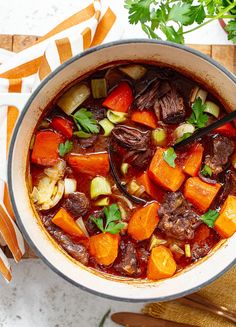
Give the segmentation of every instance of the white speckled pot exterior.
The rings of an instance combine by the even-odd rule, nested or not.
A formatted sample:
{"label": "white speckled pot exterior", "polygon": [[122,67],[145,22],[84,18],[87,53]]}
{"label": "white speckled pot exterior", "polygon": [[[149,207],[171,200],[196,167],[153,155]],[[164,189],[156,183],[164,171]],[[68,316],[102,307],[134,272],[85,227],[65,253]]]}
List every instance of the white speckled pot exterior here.
{"label": "white speckled pot exterior", "polygon": [[151,63],[158,63],[182,70],[202,81],[218,94],[227,105],[229,110],[236,108],[236,81],[235,77],[211,59],[189,48],[168,43],[144,40],[127,40],[99,46],[73,58],[62,65],[45,79],[35,91],[26,104],[20,118],[17,123],[11,143],[8,167],[8,180],[12,202],[18,223],[26,239],[38,255],[55,271],[73,284],[100,295],[128,301],[149,301],[153,300],[162,301],[179,297],[197,290],[219,276],[226,270],[235,263],[236,255],[236,234],[220,245],[216,251],[204,260],[171,278],[156,282],[119,278],[102,274],[84,266],[72,259],[63,251],[57,245],[45,232],[30,203],[25,176],[29,143],[33,132],[38,120],[44,109],[64,87],[83,75],[95,70],[100,66],[122,60],[144,60]]}

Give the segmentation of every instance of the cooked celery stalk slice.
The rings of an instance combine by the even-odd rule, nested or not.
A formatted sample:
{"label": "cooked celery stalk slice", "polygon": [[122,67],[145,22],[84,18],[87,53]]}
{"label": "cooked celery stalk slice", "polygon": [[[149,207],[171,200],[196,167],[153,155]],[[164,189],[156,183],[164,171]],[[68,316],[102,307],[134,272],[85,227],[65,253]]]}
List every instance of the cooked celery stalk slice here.
{"label": "cooked celery stalk slice", "polygon": [[158,238],[158,237],[153,234],[150,241],[149,250],[150,251],[155,247],[159,246],[160,245],[166,244],[167,242],[166,240]]}
{"label": "cooked celery stalk slice", "polygon": [[93,135],[92,134],[82,131],[77,131],[72,134],[80,138],[86,138],[84,139],[89,138]]}
{"label": "cooked celery stalk slice", "polygon": [[91,86],[93,98],[97,99],[106,97],[107,95],[107,88],[106,79],[102,78],[100,79],[92,79],[91,82]]}
{"label": "cooked celery stalk slice", "polygon": [[190,100],[191,103],[195,102],[196,99],[199,98],[201,99],[203,104],[204,104],[208,94],[208,92],[204,90],[199,88],[199,86],[197,86],[192,90]]}
{"label": "cooked celery stalk slice", "polygon": [[161,128],[156,128],[156,129],[152,131],[152,139],[156,146],[157,145],[164,145],[166,141],[167,134],[165,129]]}
{"label": "cooked celery stalk slice", "polygon": [[126,210],[125,210],[120,202],[118,202],[118,206],[121,214],[121,220],[123,220],[127,219],[127,214]]}
{"label": "cooked celery stalk slice", "polygon": [[121,171],[123,175],[127,174],[129,166],[129,164],[124,162],[124,163],[121,164]]}
{"label": "cooked celery stalk slice", "polygon": [[176,253],[182,256],[183,254],[184,256],[184,251],[175,243],[171,245],[170,248],[171,251]]}
{"label": "cooked celery stalk slice", "polygon": [[97,176],[99,177],[95,177],[91,182],[90,189],[90,193],[91,199],[95,199],[96,198],[100,195],[110,195],[111,193],[111,188],[110,184],[106,178],[105,177]]}
{"label": "cooked celery stalk slice", "polygon": [[65,185],[65,194],[67,195],[76,191],[77,183],[77,181],[75,179],[71,178],[66,178],[64,179]]}
{"label": "cooked celery stalk slice", "polygon": [[72,87],[61,96],[56,104],[68,115],[72,114],[75,109],[79,106],[89,97],[90,93],[90,88],[85,84],[80,84]]}
{"label": "cooked celery stalk slice", "polygon": [[212,115],[217,118],[218,118],[220,113],[220,109],[219,106],[214,103],[215,102],[210,101],[206,101],[205,104],[205,108],[204,112],[206,112]]}
{"label": "cooked celery stalk slice", "polygon": [[136,193],[139,189],[140,187],[139,183],[138,185],[135,179],[134,179],[132,180],[128,183],[127,188],[129,193],[132,194]]}
{"label": "cooked celery stalk slice", "polygon": [[140,65],[136,64],[130,64],[132,65],[122,66],[124,67],[119,67],[120,72],[121,71],[130,77],[135,80],[139,79],[146,73],[147,69],[144,67]]}
{"label": "cooked celery stalk slice", "polygon": [[185,244],[185,256],[187,257],[191,257],[191,251],[190,244]]}
{"label": "cooked celery stalk slice", "polygon": [[95,202],[95,205],[98,206],[108,206],[109,204],[109,197],[105,197],[105,198],[100,199]]}
{"label": "cooked celery stalk slice", "polygon": [[103,136],[104,135],[105,136],[109,136],[111,132],[114,127],[114,125],[106,118],[102,119],[100,122],[99,120],[99,125],[103,128],[104,132]]}
{"label": "cooked celery stalk slice", "polygon": [[111,123],[112,122],[114,124],[120,123],[125,121],[127,118],[127,114],[122,112],[117,112],[110,110],[108,110],[107,113],[107,117]]}
{"label": "cooked celery stalk slice", "polygon": [[180,125],[175,129],[174,134],[175,138],[178,139],[182,138],[184,135],[185,134],[190,133],[192,134],[194,132],[195,128],[192,124],[188,123],[185,123]]}

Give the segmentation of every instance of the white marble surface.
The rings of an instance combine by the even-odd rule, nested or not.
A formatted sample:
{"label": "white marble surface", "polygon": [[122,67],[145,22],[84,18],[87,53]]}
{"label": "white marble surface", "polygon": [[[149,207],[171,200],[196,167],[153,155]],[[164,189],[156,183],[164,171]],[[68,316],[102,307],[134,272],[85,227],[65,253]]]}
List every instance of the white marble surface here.
{"label": "white marble surface", "polygon": [[[7,286],[4,281],[0,280],[1,287],[0,304],[0,327],[62,327],[66,326],[71,327],[96,327],[104,313],[111,307],[112,312],[124,310],[135,311],[139,311],[143,304],[128,304],[99,298],[74,287],[55,274],[43,263],[39,260],[25,260],[17,265],[13,263],[13,282]],[[0,33],[13,34],[29,34],[42,35],[48,31],[58,23],[79,9],[85,0],[42,0],[38,1],[26,0],[0,0]],[[228,43],[226,35],[217,22],[189,35],[186,40],[189,43],[196,43],[224,44]],[[123,7],[123,1],[117,0],[111,2],[112,7],[121,13],[123,20],[124,32],[123,36],[126,38],[145,36],[141,30],[137,27],[129,27],[127,20],[127,14]],[[115,326],[109,319],[104,326]]]}

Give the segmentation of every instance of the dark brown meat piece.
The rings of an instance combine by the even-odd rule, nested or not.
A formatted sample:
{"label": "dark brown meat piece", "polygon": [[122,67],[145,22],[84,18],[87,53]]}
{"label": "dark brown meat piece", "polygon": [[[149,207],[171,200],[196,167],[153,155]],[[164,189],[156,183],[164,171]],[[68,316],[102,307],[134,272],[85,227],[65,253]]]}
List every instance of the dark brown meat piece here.
{"label": "dark brown meat piece", "polygon": [[158,80],[156,81],[155,81],[148,91],[138,97],[134,103],[133,102],[133,107],[141,111],[144,110],[152,109],[156,100],[157,96],[157,93],[160,85],[160,81]]}
{"label": "dark brown meat piece", "polygon": [[149,145],[150,139],[150,131],[147,131],[143,132],[140,130],[130,127],[121,125],[116,127],[112,130],[112,139],[120,145],[125,148],[136,151],[146,151]]}
{"label": "dark brown meat piece", "polygon": [[146,151],[142,151],[136,152],[138,151],[132,151],[127,154],[124,158],[124,162],[125,161],[133,166],[138,168],[141,169],[145,169],[149,164],[154,154],[154,150],[150,148],[149,147]]}
{"label": "dark brown meat piece", "polygon": [[183,195],[179,192],[174,193],[168,192],[165,196],[164,201],[158,210],[158,214],[160,218],[160,222],[159,223],[158,228],[168,236],[170,236],[180,240],[186,240],[193,239],[195,229],[202,223],[198,216],[191,208],[190,204],[184,199]]}
{"label": "dark brown meat piece", "polygon": [[170,90],[161,98],[156,100],[155,107],[155,112],[161,112],[163,122],[169,124],[174,124],[179,123],[184,121],[185,115],[186,114],[184,104],[183,98],[179,95],[175,87],[171,86]]}
{"label": "dark brown meat piece", "polygon": [[84,107],[88,109],[88,110],[92,112],[93,116],[93,118],[97,121],[99,121],[106,117],[107,110],[102,106],[103,99],[96,99],[90,98],[83,103]]}
{"label": "dark brown meat piece", "polygon": [[90,147],[94,145],[98,137],[98,136],[94,134],[95,135],[90,136],[92,137],[86,138],[79,138],[79,143],[81,146],[81,147],[85,149]]}
{"label": "dark brown meat piece", "polygon": [[205,160],[205,164],[209,166],[216,175],[220,173],[224,170],[224,166],[228,163],[229,158],[232,154],[234,151],[234,142],[227,137],[221,135],[217,135],[213,138],[212,142],[211,153],[206,155]]}
{"label": "dark brown meat piece", "polygon": [[136,275],[138,272],[139,271],[137,261],[136,250],[134,246],[131,242],[129,242],[126,244],[122,241],[121,240],[120,249],[121,255],[121,259],[119,263],[115,264],[114,269],[119,272],[123,275],[128,276]]}
{"label": "dark brown meat piece", "polygon": [[88,199],[84,193],[76,192],[69,194],[67,198],[63,204],[63,207],[76,219],[82,216],[85,216],[88,212],[90,204]]}
{"label": "dark brown meat piece", "polygon": [[73,242],[70,237],[66,235],[58,228],[54,226],[49,226],[47,229],[48,231],[57,242],[61,245],[63,249],[69,253],[72,257],[80,262],[85,265],[88,265],[89,255],[86,248],[82,244],[76,243]]}
{"label": "dark brown meat piece", "polygon": [[217,207],[221,206],[226,199],[229,194],[236,195],[236,173],[230,170],[229,169],[226,173],[222,173],[223,175],[223,181],[222,179],[223,185],[220,192],[221,193],[218,193],[214,206],[217,208]]}
{"label": "dark brown meat piece", "polygon": [[191,251],[191,256],[194,261],[199,259],[207,255],[211,249],[211,245],[210,247],[207,243],[202,244],[194,243],[194,244]]}
{"label": "dark brown meat piece", "polygon": [[[96,224],[90,219],[88,218],[85,222],[85,226],[90,236],[95,235],[101,232],[98,228]],[[105,215],[103,209],[102,210],[98,210],[94,212],[92,212],[92,216],[96,218],[102,217],[105,221]]]}

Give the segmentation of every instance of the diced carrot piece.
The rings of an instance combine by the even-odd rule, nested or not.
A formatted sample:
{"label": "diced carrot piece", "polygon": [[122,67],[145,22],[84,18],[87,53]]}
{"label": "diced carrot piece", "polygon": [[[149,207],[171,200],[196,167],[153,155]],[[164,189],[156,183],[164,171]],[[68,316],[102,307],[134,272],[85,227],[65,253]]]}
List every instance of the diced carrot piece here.
{"label": "diced carrot piece", "polygon": [[131,116],[131,120],[137,123],[139,123],[146,126],[150,127],[154,129],[157,127],[157,119],[155,115],[152,111],[135,111],[137,112],[133,112]]}
{"label": "diced carrot piece", "polygon": [[221,186],[220,184],[209,184],[203,181],[197,177],[191,177],[186,181],[184,189],[184,195],[187,200],[188,200],[196,207],[200,210],[204,212],[209,208],[211,204],[218,192]]}
{"label": "diced carrot piece", "polygon": [[78,154],[72,154],[67,156],[67,161],[70,166],[78,172],[87,174],[91,176],[95,176],[100,175],[104,176],[108,174],[110,168],[109,167],[109,161],[108,154],[106,153],[94,153],[90,154],[86,154],[84,155]]}
{"label": "diced carrot piece", "polygon": [[93,256],[98,263],[105,266],[111,265],[115,260],[117,257],[118,253],[118,249],[120,237],[118,233],[114,235],[109,233],[100,233],[102,234],[95,235],[91,237],[90,238],[90,243],[89,247],[90,255]]}
{"label": "diced carrot piece", "polygon": [[222,237],[227,238],[232,236],[236,231],[236,197],[232,195],[229,195],[224,203],[220,212],[220,214],[216,221],[214,226],[215,228]]}
{"label": "diced carrot piece", "polygon": [[150,238],[150,237],[154,231],[157,226],[159,221],[158,212],[159,204],[158,204],[154,202],[146,206],[136,210],[132,216],[128,224],[128,234],[130,234],[135,240],[140,241]]}
{"label": "diced carrot piece", "polygon": [[131,88],[128,83],[123,81],[110,93],[104,101],[102,105],[114,111],[123,112],[127,112],[129,108],[133,101],[133,96]]}
{"label": "diced carrot piece", "polygon": [[236,130],[232,124],[231,123],[227,123],[217,128],[212,132],[214,133],[218,133],[225,136],[232,137],[236,137]]}
{"label": "diced carrot piece", "polygon": [[145,189],[145,192],[149,195],[154,199],[158,201],[160,201],[160,198],[162,198],[162,193],[165,192],[161,189],[162,190],[158,190],[158,186],[157,186],[151,181],[150,177],[149,177],[147,172],[144,172],[144,173],[136,178],[136,182],[137,181],[139,185],[143,185]]}
{"label": "diced carrot piece", "polygon": [[192,176],[197,176],[199,170],[202,162],[203,153],[204,149],[202,145],[201,144],[197,144],[193,149],[191,153],[189,154],[187,159],[183,168],[184,172]]}
{"label": "diced carrot piece", "polygon": [[67,233],[71,235],[83,238],[85,238],[87,237],[84,233],[76,223],[70,214],[63,208],[61,208],[52,219],[52,222],[63,230]]}
{"label": "diced carrot piece", "polygon": [[73,134],[73,125],[71,121],[62,117],[56,116],[52,119],[51,125],[53,128],[59,132],[60,132],[67,138],[71,138]]}
{"label": "diced carrot piece", "polygon": [[59,134],[56,133],[52,131],[39,131],[36,135],[31,157],[31,161],[34,163],[45,166],[51,166],[58,162],[59,156],[58,150],[59,144],[63,142],[63,137]]}
{"label": "diced carrot piece", "polygon": [[148,172],[148,174],[153,181],[161,186],[166,189],[174,192],[178,190],[181,186],[185,179],[185,174],[183,173],[181,168],[176,165],[175,169],[167,164],[163,158],[163,152],[166,150],[162,148],[158,148],[156,151],[154,156],[151,162]]}
{"label": "diced carrot piece", "polygon": [[176,263],[173,257],[172,253],[169,249],[162,245],[153,248],[150,256],[148,261],[147,272],[147,277],[152,280],[157,280],[170,277],[174,275],[176,271],[177,267]]}

